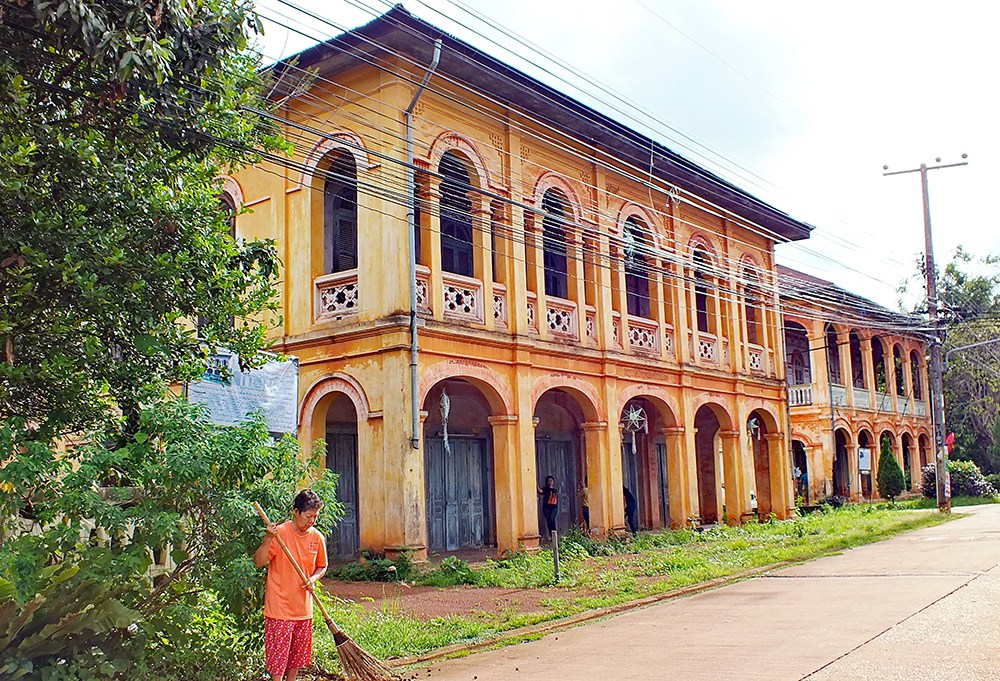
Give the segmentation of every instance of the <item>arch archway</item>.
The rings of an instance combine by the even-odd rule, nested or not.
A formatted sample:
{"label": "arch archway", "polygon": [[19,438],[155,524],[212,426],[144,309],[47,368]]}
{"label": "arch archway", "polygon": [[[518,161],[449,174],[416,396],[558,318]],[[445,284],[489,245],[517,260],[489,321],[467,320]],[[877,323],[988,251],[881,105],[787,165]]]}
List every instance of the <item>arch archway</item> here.
{"label": "arch archway", "polygon": [[441,379],[427,390],[423,404],[427,416],[423,426],[425,496],[428,552],[456,551],[495,545],[497,540],[494,468],[490,400],[474,383],[462,377]]}
{"label": "arch archway", "polygon": [[679,452],[675,451],[678,439],[676,414],[665,398],[640,392],[628,398],[620,413],[619,424],[622,434],[621,441],[622,449],[621,454],[623,487],[630,490],[637,502],[637,524],[644,528],[657,528],[681,522],[680,499],[671,499],[671,487],[675,487],[675,494],[679,493],[679,484],[675,479],[680,473]]}
{"label": "arch archway", "polygon": [[850,435],[846,429],[838,428],[835,433],[835,449],[833,469],[833,494],[839,497],[850,498],[850,469],[849,460],[852,442]]}
{"label": "arch archway", "polygon": [[875,445],[875,441],[871,433],[868,429],[861,429],[858,434],[857,441],[859,462],[861,458],[861,450],[867,450],[868,454],[867,457],[870,467],[868,471],[860,470],[860,478],[861,494],[871,500],[874,488],[873,482],[877,464],[877,453]]}
{"label": "arch archway", "polygon": [[[557,506],[555,518],[555,528],[560,534],[579,523],[581,515],[577,491],[583,487],[587,477],[587,463],[584,455],[582,424],[586,422],[586,405],[581,403],[578,396],[563,388],[551,388],[540,395],[534,406],[535,432],[535,456],[537,485],[539,489],[545,486],[546,479],[552,476],[557,494]],[[539,497],[538,508],[538,520],[539,532],[544,541],[550,537],[544,512],[549,500]]]}
{"label": "arch archway", "polygon": [[901,444],[904,476],[908,484],[906,485],[907,489],[912,487],[918,475],[915,475],[913,470],[914,456],[914,446],[912,434],[904,433],[901,437]]}
{"label": "arch archway", "polygon": [[751,507],[755,496],[756,502],[756,509],[760,517],[767,518],[775,509],[773,494],[772,467],[778,463],[772,460],[772,445],[771,441],[777,430],[777,424],[773,416],[761,409],[756,409],[749,414],[746,425],[748,444],[752,453],[754,476],[754,488],[751,493]]}
{"label": "arch archway", "polygon": [[[699,510],[699,516],[704,524],[718,522],[726,515],[739,517],[740,510],[734,502],[739,498],[739,491],[735,488],[737,481],[735,451],[724,452],[723,433],[732,433],[731,420],[727,411],[720,405],[707,401],[696,410],[694,419],[695,433],[695,449]],[[735,449],[734,443],[729,442],[729,450]]]}
{"label": "arch archway", "polygon": [[802,499],[805,504],[811,503],[811,496],[809,486],[809,476],[810,472],[808,464],[808,457],[806,449],[806,445],[803,441],[793,438],[791,447],[792,451],[793,479],[795,497]]}

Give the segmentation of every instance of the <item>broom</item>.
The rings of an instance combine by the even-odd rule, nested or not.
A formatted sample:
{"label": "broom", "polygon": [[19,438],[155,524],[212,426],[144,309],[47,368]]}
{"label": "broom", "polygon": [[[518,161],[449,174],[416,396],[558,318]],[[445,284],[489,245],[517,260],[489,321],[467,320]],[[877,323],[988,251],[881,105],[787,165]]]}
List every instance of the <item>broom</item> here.
{"label": "broom", "polygon": [[[330,616],[314,590],[310,590],[312,597],[333,637],[345,676],[352,681],[389,681],[399,678],[383,666],[379,661],[349,638],[345,632],[339,628]],[[308,579],[301,567],[292,556],[287,546],[279,535],[273,536],[305,585]],[[271,525],[269,518],[259,503],[254,502],[254,509],[266,524]]]}

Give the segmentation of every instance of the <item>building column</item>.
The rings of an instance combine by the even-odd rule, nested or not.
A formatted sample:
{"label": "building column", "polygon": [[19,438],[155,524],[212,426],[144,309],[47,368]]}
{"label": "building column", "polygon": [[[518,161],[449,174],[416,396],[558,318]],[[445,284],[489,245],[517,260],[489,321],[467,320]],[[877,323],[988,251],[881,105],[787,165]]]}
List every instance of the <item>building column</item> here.
{"label": "building column", "polygon": [[870,406],[869,411],[877,412],[877,400],[876,396],[877,388],[875,380],[874,360],[872,350],[872,338],[861,338],[860,340],[863,369],[866,385],[870,398]]}
{"label": "building column", "polygon": [[695,457],[685,457],[685,427],[668,427],[661,431],[665,438],[668,488],[669,497],[668,501],[671,520],[670,527],[674,529],[688,526],[688,518],[698,514],[695,509],[697,505],[696,496],[692,498],[692,486],[696,491],[696,479],[693,486],[691,480],[692,467],[690,460]]}
{"label": "building column", "polygon": [[740,431],[736,430],[720,430],[718,434],[722,444],[722,454],[725,490],[726,522],[731,525],[740,525],[742,514],[751,512],[748,491],[745,484],[745,476],[741,462],[746,461],[746,453],[741,442]]}
{"label": "building column", "polygon": [[[518,473],[518,417],[514,415],[500,415],[487,418],[493,433],[493,449],[497,553],[499,558],[506,551],[515,551],[519,549],[519,541],[525,531],[521,524],[520,502],[526,491],[521,489]],[[536,490],[531,489],[532,496]]]}
{"label": "building column", "polygon": [[609,430],[607,421],[594,421],[580,424],[580,428],[583,432],[584,447],[587,458],[587,492],[590,499],[590,526],[593,533],[600,537],[606,537],[609,530],[621,524],[616,519],[612,510],[612,493],[613,488],[611,466],[612,457],[605,448]]}
{"label": "building column", "polygon": [[770,476],[772,513],[779,519],[787,519],[794,507],[794,493],[791,472],[792,468],[786,439],[784,433],[766,433],[764,436],[768,446],[769,472]]}

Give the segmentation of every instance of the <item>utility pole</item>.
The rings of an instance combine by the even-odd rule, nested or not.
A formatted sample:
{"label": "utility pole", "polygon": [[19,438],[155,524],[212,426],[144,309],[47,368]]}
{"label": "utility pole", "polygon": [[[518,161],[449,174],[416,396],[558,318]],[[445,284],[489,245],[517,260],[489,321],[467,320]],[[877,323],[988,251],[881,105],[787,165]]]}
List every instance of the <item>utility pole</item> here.
{"label": "utility pole", "polygon": [[940,165],[928,166],[922,163],[919,168],[888,172],[888,166],[883,166],[884,176],[920,172],[921,181],[925,244],[925,269],[928,304],[928,313],[933,331],[930,356],[932,380],[931,406],[936,452],[936,485],[938,510],[943,513],[950,513],[951,509],[950,480],[947,469],[948,453],[945,444],[945,419],[943,389],[943,372],[941,352],[942,341],[939,323],[936,272],[934,261],[929,201],[927,171],[967,165],[967,155],[962,153],[962,163],[940,164],[941,158],[934,159]]}

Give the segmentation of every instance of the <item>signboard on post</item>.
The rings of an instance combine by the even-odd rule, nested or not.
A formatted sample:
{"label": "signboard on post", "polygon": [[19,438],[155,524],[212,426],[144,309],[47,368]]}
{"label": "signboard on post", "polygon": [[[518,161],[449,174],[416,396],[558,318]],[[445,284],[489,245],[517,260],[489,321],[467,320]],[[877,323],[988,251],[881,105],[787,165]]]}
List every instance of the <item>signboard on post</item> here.
{"label": "signboard on post", "polygon": [[859,466],[859,473],[870,473],[872,468],[871,451],[869,448],[858,448]]}
{"label": "signboard on post", "polygon": [[191,382],[186,390],[190,402],[205,404],[208,408],[212,421],[220,425],[233,425],[243,422],[249,414],[259,410],[263,413],[269,432],[279,434],[297,434],[298,402],[298,359],[294,356],[280,362],[277,356],[268,355],[268,361],[260,368],[243,371],[239,368],[239,356],[220,348],[212,357],[210,366],[202,380]]}

